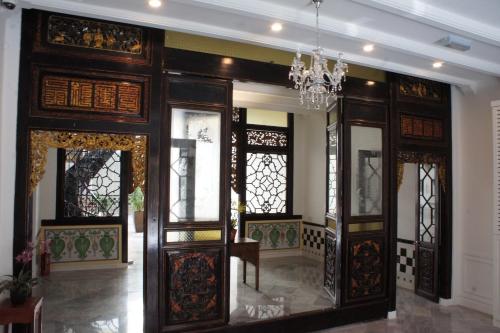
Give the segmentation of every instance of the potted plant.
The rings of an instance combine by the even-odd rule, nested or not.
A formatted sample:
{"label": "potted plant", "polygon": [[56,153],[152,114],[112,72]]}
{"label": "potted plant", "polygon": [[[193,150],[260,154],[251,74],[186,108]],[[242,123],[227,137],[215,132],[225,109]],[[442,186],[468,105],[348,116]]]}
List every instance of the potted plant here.
{"label": "potted plant", "polygon": [[140,187],[137,187],[134,192],[129,195],[129,204],[131,205],[134,212],[134,221],[135,229],[137,233],[143,232],[144,226],[144,196]]}
{"label": "potted plant", "polygon": [[31,295],[33,285],[37,282],[37,278],[32,277],[31,265],[33,254],[34,245],[30,242],[27,248],[14,259],[23,265],[17,276],[13,275],[7,275],[8,279],[3,280],[0,284],[0,293],[8,290],[10,293],[10,300],[13,305],[16,306],[24,304]]}
{"label": "potted plant", "polygon": [[237,213],[237,215],[231,218],[231,222],[230,241],[234,242],[235,239],[237,234],[239,215],[245,213],[246,209],[245,203],[239,202],[238,201],[238,205],[236,209]]}
{"label": "potted plant", "polygon": [[233,242],[234,242],[235,239],[237,234],[237,230],[238,220],[234,218],[232,219],[231,220],[231,224],[230,237],[230,241]]}

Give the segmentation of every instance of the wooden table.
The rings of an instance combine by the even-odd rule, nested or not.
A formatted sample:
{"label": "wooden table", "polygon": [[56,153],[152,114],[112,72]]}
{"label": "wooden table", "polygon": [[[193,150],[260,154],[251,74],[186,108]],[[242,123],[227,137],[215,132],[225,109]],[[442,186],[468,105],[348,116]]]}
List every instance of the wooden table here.
{"label": "wooden table", "polygon": [[246,265],[248,261],[254,265],[255,267],[256,290],[259,290],[259,246],[260,242],[249,238],[236,238],[234,242],[230,244],[230,256],[238,257],[243,260],[243,282],[246,283]]}
{"label": "wooden table", "polygon": [[42,310],[43,298],[39,297],[30,297],[23,305],[13,306],[8,299],[0,303],[0,325],[4,326],[4,332],[8,333],[10,324],[22,324],[31,325],[32,329],[31,332],[38,333],[42,333]]}

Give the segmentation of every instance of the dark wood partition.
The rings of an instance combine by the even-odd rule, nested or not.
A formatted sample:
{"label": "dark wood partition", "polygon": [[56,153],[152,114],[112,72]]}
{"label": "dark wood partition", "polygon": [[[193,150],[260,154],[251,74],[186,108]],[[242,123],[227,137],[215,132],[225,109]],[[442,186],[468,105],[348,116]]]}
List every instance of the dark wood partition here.
{"label": "dark wood partition", "polygon": [[[391,183],[391,213],[392,217],[391,230],[390,271],[391,309],[395,310],[396,288],[397,204],[398,181],[402,181],[398,171],[400,163],[408,162],[417,163],[433,163],[439,166],[439,217],[440,223],[438,227],[436,245],[431,249],[428,245],[420,250],[425,251],[421,260],[416,259],[420,269],[416,276],[417,292],[436,301],[440,298],[451,298],[452,251],[452,196],[451,111],[451,94],[449,85],[408,76],[395,74],[390,74],[389,79],[391,94],[391,133],[392,137],[391,154],[394,157],[391,162],[391,179],[396,180]],[[422,285],[422,279],[428,281]]]}
{"label": "dark wood partition", "polygon": [[[378,82],[373,85],[354,81],[355,87],[346,86],[344,97],[340,102],[340,121],[342,128],[342,158],[341,163],[343,172],[342,193],[342,245],[341,249],[342,273],[341,306],[347,306],[357,304],[364,304],[377,300],[388,300],[388,294],[388,238],[390,210],[389,200],[389,167],[391,159],[389,145],[389,101],[387,84]],[[366,142],[355,143],[352,139],[365,135],[376,135],[375,139],[366,137]],[[367,181],[377,178],[377,183],[365,184],[362,176],[367,172]],[[377,204],[370,203],[370,193],[377,193]],[[380,144],[372,149],[366,150],[363,146],[373,146],[373,140],[377,141],[376,136]],[[350,136],[354,130],[361,131],[359,135]],[[370,171],[365,171],[365,160]],[[357,152],[356,157],[351,154]]]}
{"label": "dark wood partition", "polygon": [[[162,331],[177,332],[198,330],[202,328],[224,325],[229,319],[229,275],[228,232],[230,211],[230,158],[232,107],[232,83],[226,80],[174,75],[168,75],[164,83],[166,102],[162,119],[162,161],[160,167],[162,171],[161,188],[162,219],[164,228],[160,235],[162,254],[160,305],[160,314]],[[211,155],[211,159],[219,161],[219,174],[207,174],[205,178],[219,177],[218,189],[210,188],[218,193],[218,197],[207,198],[213,203],[218,202],[218,218],[208,219],[200,218],[205,212],[193,209],[175,210],[182,195],[177,196],[177,191],[184,191],[174,183],[178,174],[176,165],[185,154],[193,159],[200,156],[196,149],[208,149],[200,145],[204,142],[214,146],[220,141],[219,158]],[[193,165],[191,175],[188,167],[186,173],[187,182],[191,183],[185,192],[189,192],[190,185],[193,189],[192,194],[185,194],[187,204],[195,202],[199,194],[193,190],[201,180],[193,173],[208,168],[207,161],[200,160]],[[201,118],[206,115],[219,120],[220,128],[214,129],[207,119],[197,133],[192,133],[197,124],[190,125],[188,116]],[[183,129],[179,128],[176,120],[182,112],[191,112],[184,120]],[[179,148],[175,141],[191,142],[194,146],[191,150]],[[184,134],[187,138],[178,138]]]}
{"label": "dark wood partition", "polygon": [[[341,161],[344,182],[339,183],[342,193],[341,210],[342,214],[341,237],[336,238],[336,262],[330,268],[337,270],[338,308],[295,315],[289,318],[252,323],[240,327],[225,325],[229,318],[229,280],[228,231],[230,180],[230,155],[232,91],[231,80],[252,81],[291,87],[288,77],[289,67],[234,58],[226,62],[222,56],[164,48],[164,31],[125,24],[33,10],[23,10],[19,97],[15,207],[14,253],[19,253],[32,238],[32,223],[30,209],[30,133],[34,130],[140,135],[147,137],[146,179],[147,221],[146,227],[144,291],[145,303],[145,332],[188,331],[258,332],[267,330],[299,332],[384,317],[388,310],[395,309],[396,275],[397,162],[400,151],[444,157],[446,167],[441,196],[441,232],[438,262],[439,280],[436,287],[440,297],[451,297],[451,191],[451,128],[450,91],[448,85],[399,75],[390,75],[388,83],[369,84],[364,80],[349,77],[344,87],[344,97],[338,100]],[[201,111],[220,115],[219,218],[196,222],[188,215],[174,223],[170,217],[170,185],[171,150],[173,146],[193,150],[194,142],[172,140],[171,118],[174,109]],[[356,158],[357,167],[371,159],[381,159],[382,205],[376,214],[352,214],[351,132],[355,128],[373,128],[381,131],[381,153],[367,150]],[[366,192],[370,188],[362,184],[357,187]],[[200,131],[200,139],[205,140],[205,133]],[[365,202],[360,209],[369,210]],[[24,331],[17,326],[15,332]]]}
{"label": "dark wood partition", "polygon": [[[158,332],[159,258],[159,177],[161,94],[161,68],[164,31],[112,22],[33,10],[23,10],[18,112],[17,159],[14,228],[14,253],[20,253],[32,237],[32,218],[30,210],[30,195],[32,167],[30,163],[30,135],[33,130],[138,135],[147,137],[147,149],[144,161],[146,174],[145,188],[147,220],[145,231],[144,260],[144,270],[145,326],[145,332]],[[15,332],[22,332],[24,328],[16,327]],[[15,270],[21,268],[14,265]]]}

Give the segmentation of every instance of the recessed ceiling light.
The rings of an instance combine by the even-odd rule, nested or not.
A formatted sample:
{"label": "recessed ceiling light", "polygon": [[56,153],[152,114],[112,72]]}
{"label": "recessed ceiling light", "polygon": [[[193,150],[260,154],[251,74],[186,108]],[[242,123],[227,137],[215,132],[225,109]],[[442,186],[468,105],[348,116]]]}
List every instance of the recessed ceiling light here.
{"label": "recessed ceiling light", "polygon": [[148,2],[150,7],[157,8],[161,6],[162,4],[163,3],[159,0],[149,0],[149,2]]}
{"label": "recessed ceiling light", "polygon": [[439,61],[435,62],[433,64],[434,69],[435,68],[441,68],[443,66],[443,62]]}
{"label": "recessed ceiling light", "polygon": [[275,32],[277,32],[281,31],[283,27],[281,23],[277,22],[271,25],[271,30]]}
{"label": "recessed ceiling light", "polygon": [[366,52],[372,52],[374,49],[374,45],[372,44],[366,44],[365,46],[364,44],[363,50]]}
{"label": "recessed ceiling light", "polygon": [[230,65],[233,64],[233,59],[228,57],[224,57],[222,60],[222,63],[226,65]]}
{"label": "recessed ceiling light", "polygon": [[366,85],[371,86],[375,85],[375,82],[373,81],[366,81]]}

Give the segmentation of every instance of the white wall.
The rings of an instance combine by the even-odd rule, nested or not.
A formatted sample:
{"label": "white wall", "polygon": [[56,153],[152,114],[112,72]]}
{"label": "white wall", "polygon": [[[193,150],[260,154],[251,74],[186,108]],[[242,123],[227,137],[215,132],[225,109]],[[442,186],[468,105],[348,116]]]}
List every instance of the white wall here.
{"label": "white wall", "polygon": [[397,238],[415,241],[416,217],[416,207],[418,196],[418,178],[417,174],[418,170],[418,165],[414,163],[404,163],[404,170],[403,181],[398,193],[398,203]]}
{"label": "white wall", "polygon": [[17,99],[19,63],[20,39],[21,14],[20,10],[13,11],[0,10],[0,121],[0,212],[1,216],[0,221],[0,275],[10,274],[12,270],[13,227],[14,189],[15,172],[16,150],[16,143]]}
{"label": "white wall", "polygon": [[325,225],[326,199],[326,112],[314,112],[312,111],[305,114],[295,114],[294,171],[294,213],[304,215],[302,220],[321,225]]}
{"label": "white wall", "polygon": [[493,170],[491,108],[490,104],[492,100],[500,98],[500,82],[496,79],[486,80],[476,93],[463,93],[457,87],[452,88],[453,165],[453,298],[454,302],[490,314],[492,310],[492,256],[493,190],[492,186],[493,178]]}

